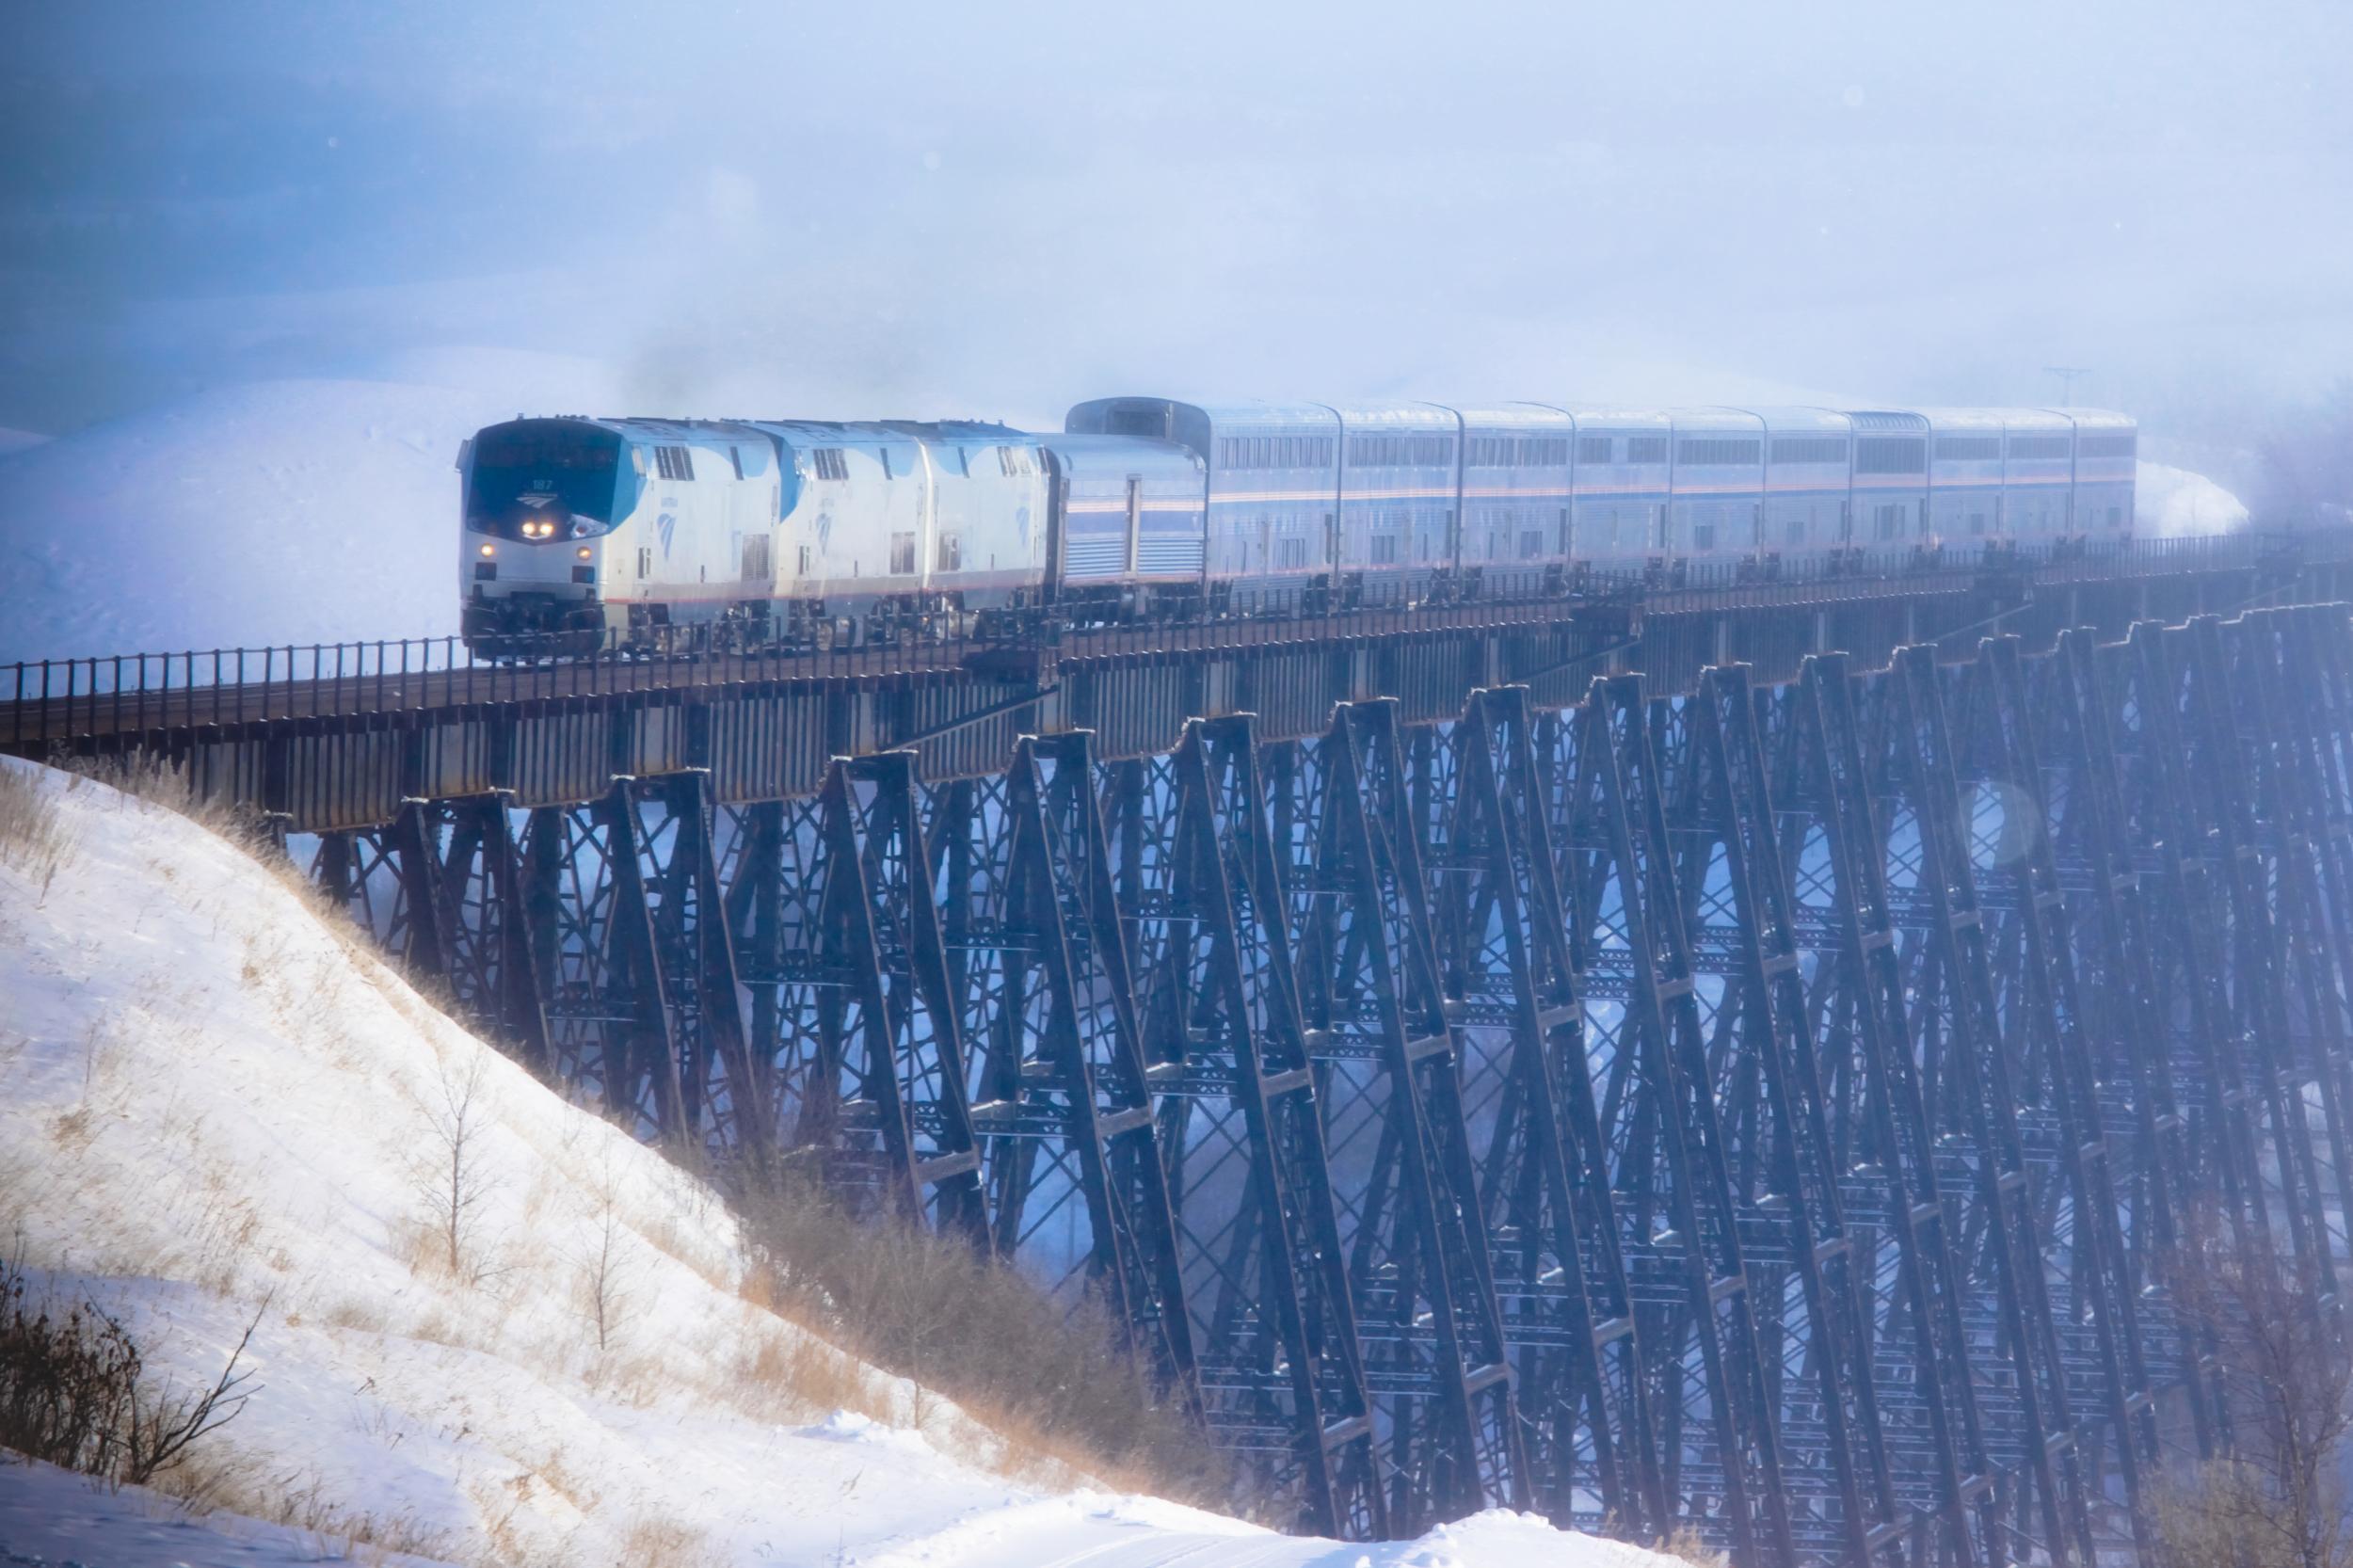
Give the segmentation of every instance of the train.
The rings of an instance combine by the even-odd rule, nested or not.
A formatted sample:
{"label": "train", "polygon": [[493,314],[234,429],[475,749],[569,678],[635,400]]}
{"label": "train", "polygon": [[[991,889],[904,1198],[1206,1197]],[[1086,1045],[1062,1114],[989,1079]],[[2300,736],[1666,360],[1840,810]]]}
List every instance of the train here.
{"label": "train", "polygon": [[1685,578],[1699,565],[1756,576],[1909,562],[1964,563],[2028,549],[2073,550],[2131,538],[2137,426],[2127,414],[2080,408],[1641,408],[1568,403],[1212,404],[1126,395],[1077,404],[1057,434],[979,422],[522,418],[485,427],[460,448],[462,633],[471,649],[492,658],[596,647],[824,648],[1181,617],[1311,614],[1584,591],[1597,583]]}

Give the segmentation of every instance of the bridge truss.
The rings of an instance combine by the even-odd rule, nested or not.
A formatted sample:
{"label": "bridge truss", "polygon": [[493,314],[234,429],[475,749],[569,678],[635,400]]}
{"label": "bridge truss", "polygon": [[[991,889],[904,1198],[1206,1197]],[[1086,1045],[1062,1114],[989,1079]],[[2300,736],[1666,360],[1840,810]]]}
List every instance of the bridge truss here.
{"label": "bridge truss", "polygon": [[756,1161],[813,1158],[840,1191],[974,1236],[1057,1286],[1098,1291],[1167,1387],[1305,1527],[1349,1535],[1401,1533],[1497,1503],[1643,1537],[1691,1525],[1750,1563],[2082,1561],[2140,1536],[2161,1445],[2227,1441],[2212,1356],[2157,1288],[2157,1258],[2201,1208],[2341,1263],[2353,968],[2353,632],[2327,608],[2136,627],[2118,644],[2072,632],[2039,657],[1997,637],[1957,663],[1915,646],[1869,674],[1829,653],[1772,687],[1717,665],[1689,694],[1650,695],[1637,674],[1599,678],[1574,707],[1538,707],[1523,684],[1477,689],[1453,721],[1406,726],[1390,699],[1338,703],[1321,735],[1264,742],[1247,712],[1189,723],[1170,753],[1105,762],[1087,730],[1021,740],[1001,774],[926,785],[906,751],[832,761],[813,796],[722,808],[701,772],[617,780],[597,800],[518,812],[493,797],[409,803],[388,827],[323,838],[319,872],[530,1062],[647,1131]]}
{"label": "bridge truss", "polygon": [[[361,805],[311,809],[316,878],[522,1062],[645,1134],[753,1165],[810,1170],[851,1202],[972,1238],[1060,1291],[1095,1293],[1169,1397],[1197,1414],[1261,1505],[1325,1534],[1392,1536],[1497,1504],[1643,1540],[1689,1527],[1748,1565],[2082,1563],[2143,1546],[2157,1467],[2232,1441],[2214,1349],[2161,1288],[2161,1259],[2189,1226],[2214,1222],[2332,1270],[2345,1261],[2353,907],[2353,620],[2329,605],[2022,639],[1945,632],[1864,667],[1824,646],[1819,616],[1768,672],[1722,662],[1656,683],[1566,638],[1401,665],[1321,648],[1267,648],[1240,679],[1185,672],[1174,745],[1125,743],[1112,685],[988,764],[924,776],[937,722],[909,711],[924,745],[820,759],[767,689],[452,708],[440,741],[412,726],[288,718],[265,735],[209,734],[235,794]],[[1285,660],[1329,684],[1320,705],[1281,683]]]}

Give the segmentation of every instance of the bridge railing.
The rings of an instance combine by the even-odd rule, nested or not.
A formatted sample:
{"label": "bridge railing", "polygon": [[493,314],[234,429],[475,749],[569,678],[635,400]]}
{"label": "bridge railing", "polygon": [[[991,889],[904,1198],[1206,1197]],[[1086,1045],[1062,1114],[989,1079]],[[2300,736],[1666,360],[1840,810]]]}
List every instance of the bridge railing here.
{"label": "bridge railing", "polygon": [[456,704],[593,696],[741,680],[763,673],[812,673],[849,678],[955,666],[968,647],[936,627],[919,624],[898,641],[823,652],[820,670],[793,663],[802,650],[769,649],[746,656],[712,648],[696,627],[650,628],[625,645],[611,635],[590,641],[578,632],[504,640],[497,653],[475,650],[457,635],[117,655],[0,664],[0,745],[100,731],[123,732],[365,712],[388,712]]}
{"label": "bridge railing", "polygon": [[968,615],[904,618],[887,638],[842,646],[821,634],[797,647],[714,648],[707,624],[509,638],[478,653],[457,635],[121,654],[0,664],[0,745],[83,733],[146,729],[680,687],[774,677],[852,679],[957,669],[992,651],[1041,648],[1069,658],[1212,650],[1299,638],[1383,636],[1550,620],[1601,603],[1639,604],[1650,613],[1802,601],[1827,602],[1966,585],[1991,571],[2017,571],[2048,582],[2242,567],[2299,548],[2301,536],[2245,532],[2229,536],[2050,546],[1965,557],[1924,547],[1705,562],[1651,561],[1562,572],[1508,563],[1481,565],[1484,584],[1425,578],[1385,599],[1356,590],[1247,589],[1157,611],[1148,621],[1070,627],[1005,616],[980,625]]}

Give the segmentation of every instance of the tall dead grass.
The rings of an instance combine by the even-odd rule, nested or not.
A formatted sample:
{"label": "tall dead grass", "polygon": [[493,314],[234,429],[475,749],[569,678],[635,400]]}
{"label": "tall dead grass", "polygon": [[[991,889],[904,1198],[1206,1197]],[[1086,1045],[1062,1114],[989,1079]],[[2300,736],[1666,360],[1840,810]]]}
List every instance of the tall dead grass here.
{"label": "tall dead grass", "polygon": [[[373,1512],[351,1508],[331,1495],[324,1478],[315,1469],[280,1470],[232,1446],[216,1447],[153,1480],[154,1488],[199,1518],[219,1512],[298,1530],[309,1538],[321,1561],[343,1560],[371,1561],[389,1552],[444,1560],[462,1560],[464,1539],[407,1511]],[[494,1568],[490,1559],[478,1559],[486,1568]]]}
{"label": "tall dead grass", "polygon": [[75,847],[73,837],[37,777],[20,768],[0,768],[0,863],[8,863],[40,884],[44,896],[58,869],[70,858]]}
{"label": "tall dead grass", "polygon": [[1108,1316],[1089,1299],[1068,1309],[1026,1277],[966,1243],[894,1216],[857,1216],[810,1183],[788,1180],[738,1194],[746,1239],[757,1251],[756,1286],[768,1306],[818,1331],[844,1350],[951,1400],[1004,1441],[998,1466],[1015,1475],[1077,1472],[1120,1487],[1217,1508],[1228,1499],[1230,1476],[1225,1464],[1178,1408],[1156,1397],[1148,1375],[1120,1345]]}
{"label": "tall dead grass", "polygon": [[248,843],[266,838],[257,813],[237,808],[222,797],[199,794],[187,767],[139,752],[118,755],[61,759],[56,765],[66,772],[104,785],[121,793],[167,808],[221,836]]}

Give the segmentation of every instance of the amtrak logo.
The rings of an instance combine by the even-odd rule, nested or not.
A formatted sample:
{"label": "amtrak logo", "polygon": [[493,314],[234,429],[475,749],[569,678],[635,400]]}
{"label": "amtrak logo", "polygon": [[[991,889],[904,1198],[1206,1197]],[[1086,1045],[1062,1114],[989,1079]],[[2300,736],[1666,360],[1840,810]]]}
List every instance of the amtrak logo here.
{"label": "amtrak logo", "polygon": [[661,540],[663,553],[665,558],[670,555],[676,524],[675,514],[664,512],[659,516],[657,525]]}
{"label": "amtrak logo", "polygon": [[536,509],[543,509],[556,501],[552,481],[536,481],[532,489],[517,496],[518,503]]}

